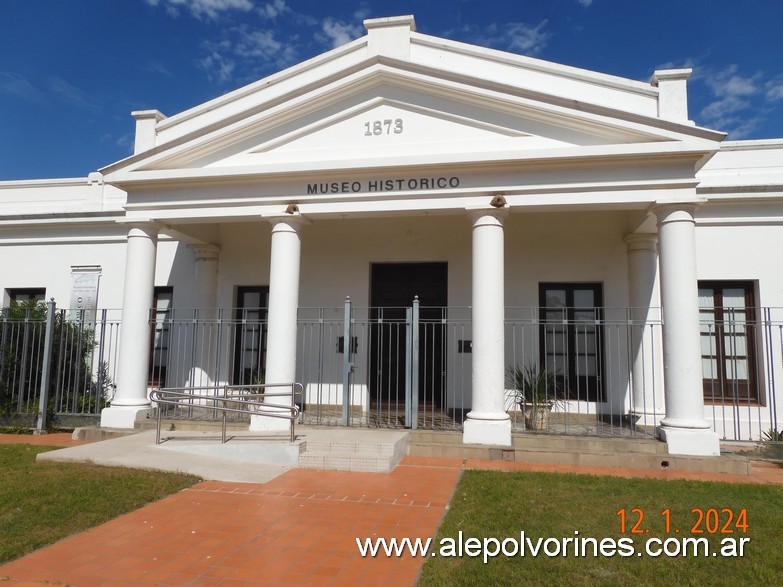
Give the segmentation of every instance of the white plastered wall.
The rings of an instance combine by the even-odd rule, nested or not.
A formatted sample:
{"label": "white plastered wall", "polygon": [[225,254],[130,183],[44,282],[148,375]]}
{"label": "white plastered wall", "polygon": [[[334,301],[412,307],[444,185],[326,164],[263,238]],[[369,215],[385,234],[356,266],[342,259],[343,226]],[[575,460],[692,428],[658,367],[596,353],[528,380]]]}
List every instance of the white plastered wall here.
{"label": "white plastered wall", "polygon": [[[506,221],[506,288],[505,297],[507,326],[505,331],[507,363],[539,364],[538,329],[529,320],[538,318],[539,283],[588,283],[601,285],[606,319],[610,321],[618,319],[622,308],[628,305],[627,248],[623,240],[627,232],[627,213],[619,211],[572,211],[568,212],[523,212],[511,214]],[[627,369],[611,368],[627,364],[624,330],[608,323],[604,329],[604,381],[605,401],[599,404],[583,402],[568,407],[575,412],[625,413],[629,404],[629,383]],[[510,409],[514,403],[509,389],[507,405]],[[611,353],[612,366],[607,362]]]}
{"label": "white plastered wall", "polygon": [[[316,219],[303,227],[300,290],[300,330],[298,370],[309,387],[309,402],[318,393],[330,403],[342,403],[342,354],[337,352],[337,338],[342,335],[343,304],[349,295],[359,318],[366,319],[370,293],[370,268],[372,263],[397,262],[448,262],[448,305],[454,309],[449,318],[468,318],[471,299],[471,230],[468,215],[455,215],[337,219]],[[627,306],[627,256],[624,238],[627,222],[625,212],[595,212],[531,213],[514,211],[506,220],[506,306],[537,306],[539,281],[602,283],[605,307]],[[262,222],[223,224],[220,229],[221,246],[219,307],[234,307],[237,285],[268,285],[270,225]],[[468,409],[470,405],[470,355],[457,353],[458,339],[471,339],[468,320],[462,325],[448,327],[447,408]],[[362,340],[355,364],[353,405],[366,407],[368,402],[367,379],[367,340]],[[621,413],[627,401],[627,381],[618,381],[610,391],[602,409]],[[313,364],[320,360],[323,374],[320,389],[314,388]],[[356,329],[357,336],[367,339],[367,327]],[[512,342],[507,340],[507,356],[512,358]],[[317,358],[316,348],[321,348],[325,353]],[[537,358],[538,349],[530,348]],[[526,334],[533,332],[528,324]]]}
{"label": "white plastered wall", "polygon": [[98,243],[43,243],[39,245],[14,245],[0,246],[0,254],[6,261],[0,275],[0,285],[7,300],[7,290],[15,288],[46,288],[46,299],[54,298],[58,307],[68,308],[70,304],[72,284],[71,270],[73,266],[99,266],[101,270],[98,299],[98,307],[117,309],[121,307],[125,259],[125,241]]}

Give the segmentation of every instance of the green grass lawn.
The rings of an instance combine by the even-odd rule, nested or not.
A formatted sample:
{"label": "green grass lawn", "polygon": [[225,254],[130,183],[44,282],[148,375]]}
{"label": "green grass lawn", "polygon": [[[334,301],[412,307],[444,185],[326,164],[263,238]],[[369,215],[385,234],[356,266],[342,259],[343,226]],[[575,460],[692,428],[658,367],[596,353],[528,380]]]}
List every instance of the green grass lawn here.
{"label": "green grass lawn", "polygon": [[196,483],[199,479],[195,476],[78,464],[35,463],[36,454],[53,448],[23,445],[0,445],[0,563],[11,560],[71,534],[97,525]]}
{"label": "green grass lawn", "polygon": [[[457,538],[461,530],[464,537],[520,539],[520,530],[524,532],[534,545],[539,538],[633,538],[637,552],[648,538],[707,538],[711,549],[708,557],[681,556],[593,556],[593,546],[587,548],[587,556],[574,556],[571,542],[568,556],[531,556],[528,548],[524,557],[500,555],[484,563],[482,557],[429,557],[419,584],[423,586],[444,585],[661,585],[780,585],[783,572],[783,487],[682,481],[670,481],[538,473],[466,471],[462,477],[449,510],[433,547],[439,550],[442,538]],[[724,538],[750,538],[743,557],[710,556]],[[708,514],[697,527],[703,534],[691,534],[692,526],[699,521],[693,508],[716,508],[718,515]],[[736,522],[742,508],[747,512],[747,533],[743,533]],[[637,529],[641,534],[630,533],[640,516],[633,508],[641,509],[645,515]],[[625,508],[626,532],[621,533],[621,517],[616,513]],[[669,532],[665,532],[665,518],[660,512],[670,510]],[[724,508],[730,509],[736,515],[731,523],[727,523],[729,514]],[[552,541],[549,552],[555,552],[558,546]],[[507,551],[513,551],[513,545],[507,542]]]}

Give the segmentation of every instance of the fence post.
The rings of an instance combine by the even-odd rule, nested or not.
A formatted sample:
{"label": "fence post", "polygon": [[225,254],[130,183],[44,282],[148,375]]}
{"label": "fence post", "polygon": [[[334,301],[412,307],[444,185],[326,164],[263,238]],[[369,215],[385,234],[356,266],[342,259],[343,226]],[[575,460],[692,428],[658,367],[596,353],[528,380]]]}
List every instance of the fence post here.
{"label": "fence post", "polygon": [[2,319],[2,323],[0,326],[0,330],[2,334],[0,338],[0,380],[4,380],[5,353],[9,327],[11,327],[8,320],[9,318],[7,309],[3,309],[0,313],[0,318]]}
{"label": "fence post", "polygon": [[42,434],[46,426],[46,422],[48,398],[48,391],[50,375],[50,367],[52,356],[52,345],[54,332],[54,327],[56,306],[54,298],[50,298],[50,300],[47,304],[48,308],[44,346],[42,365],[42,373],[40,386],[38,418],[37,423],[36,434]]}
{"label": "fence post", "polygon": [[413,300],[412,317],[411,338],[412,342],[410,359],[411,365],[411,429],[416,430],[418,426],[419,388],[419,350],[420,344],[419,340],[420,336],[419,322],[420,304],[419,296],[415,295]]}
{"label": "fence post", "polygon": [[107,317],[107,308],[101,311],[101,319],[100,321],[101,327],[99,339],[98,358],[98,365],[96,373],[95,404],[95,413],[100,414],[103,407],[102,400],[109,399],[104,396],[104,388],[106,384],[104,377],[108,375],[108,369],[105,374],[103,369],[104,357],[105,336]]}
{"label": "fence post", "polygon": [[405,308],[406,314],[406,338],[405,361],[405,420],[404,424],[405,428],[411,428],[412,424],[412,377],[413,335],[413,326],[412,307]]}
{"label": "fence post", "polygon": [[352,340],[351,336],[352,332],[351,323],[351,300],[347,295],[344,306],[343,351],[343,382],[342,413],[341,424],[349,427],[351,418],[350,417],[351,398],[350,387],[350,379],[352,368],[351,354],[352,352]]}

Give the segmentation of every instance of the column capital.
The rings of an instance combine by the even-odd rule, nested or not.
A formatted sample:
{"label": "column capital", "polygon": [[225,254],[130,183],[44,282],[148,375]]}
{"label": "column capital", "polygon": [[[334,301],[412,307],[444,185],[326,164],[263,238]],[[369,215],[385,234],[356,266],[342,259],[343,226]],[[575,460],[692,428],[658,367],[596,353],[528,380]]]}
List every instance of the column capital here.
{"label": "column capital", "polygon": [[693,214],[708,201],[704,198],[695,198],[693,199],[675,201],[659,200],[648,209],[657,216],[658,224],[665,221],[693,221]]}
{"label": "column capital", "polygon": [[642,251],[657,252],[658,235],[653,233],[632,233],[625,236],[624,240],[628,247],[629,252]]}
{"label": "column capital", "polygon": [[503,226],[505,220],[508,215],[508,210],[504,208],[484,207],[477,207],[475,208],[467,208],[465,209],[469,216],[474,227],[491,225],[496,226]]}
{"label": "column capital", "polygon": [[129,222],[124,224],[128,230],[128,237],[138,237],[157,238],[161,228],[159,225],[151,221],[140,221],[136,222]]}
{"label": "column capital", "polygon": [[218,261],[221,248],[219,246],[211,244],[190,244],[189,246],[195,255],[196,261]]}
{"label": "column capital", "polygon": [[273,232],[278,231],[283,231],[287,230],[295,232],[299,232],[304,225],[312,223],[306,218],[299,213],[295,214],[283,214],[266,217],[265,219],[272,224]]}

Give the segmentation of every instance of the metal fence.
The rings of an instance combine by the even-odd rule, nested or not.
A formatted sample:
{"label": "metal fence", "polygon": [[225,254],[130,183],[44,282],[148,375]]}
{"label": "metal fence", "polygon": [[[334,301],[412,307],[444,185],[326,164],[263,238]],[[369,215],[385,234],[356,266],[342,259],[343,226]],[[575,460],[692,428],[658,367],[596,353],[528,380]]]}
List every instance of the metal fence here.
{"label": "metal fence", "polygon": [[778,395],[783,381],[783,308],[762,308],[751,314],[745,310],[731,311],[723,310],[723,320],[712,319],[711,310],[702,308],[701,332],[704,391],[709,419],[721,439],[780,442],[783,431],[783,417]]}
{"label": "metal fence", "polygon": [[[624,436],[653,436],[664,411],[662,370],[659,366],[661,359],[661,324],[659,311],[645,309],[643,318],[637,317],[643,312],[626,308],[549,308],[506,308],[507,355],[510,372],[506,406],[511,416],[514,429],[574,434]],[[550,414],[535,421],[528,412],[541,409],[525,400],[524,391],[530,392],[534,384],[547,386],[543,399]]]}
{"label": "metal fence", "polygon": [[40,430],[51,424],[66,426],[94,423],[113,395],[120,326],[118,312],[58,309],[52,301],[47,304],[21,303],[3,309],[0,321],[0,422],[7,426],[34,427]]}
{"label": "metal fence", "polygon": [[[301,421],[311,424],[446,430],[459,430],[471,405],[472,335],[470,307],[448,307],[370,308],[353,306],[349,300],[340,308],[300,308],[298,321],[297,382],[303,385]],[[505,321],[506,407],[514,430],[589,435],[650,436],[665,414],[660,312],[656,309],[566,308],[508,308]],[[94,313],[39,306],[18,306],[4,310],[0,322],[0,393],[3,422],[36,426],[42,390],[48,412],[60,423],[96,416],[112,397],[118,357],[119,313],[105,310]],[[701,329],[706,417],[722,440],[757,441],[782,427],[777,395],[783,375],[783,309],[761,308],[751,316],[727,313],[718,321],[703,308]],[[266,314],[258,309],[181,310],[168,308],[151,314],[149,388],[263,384],[267,343]],[[542,402],[547,408],[546,417],[535,419],[525,372],[546,385]]]}
{"label": "metal fence", "polygon": [[305,421],[320,424],[336,424],[398,428],[459,429],[470,404],[470,380],[471,374],[470,349],[471,329],[468,308],[421,307],[416,301],[410,308],[378,308],[354,307],[347,301],[343,309],[316,309],[300,311],[298,372],[305,389]]}

